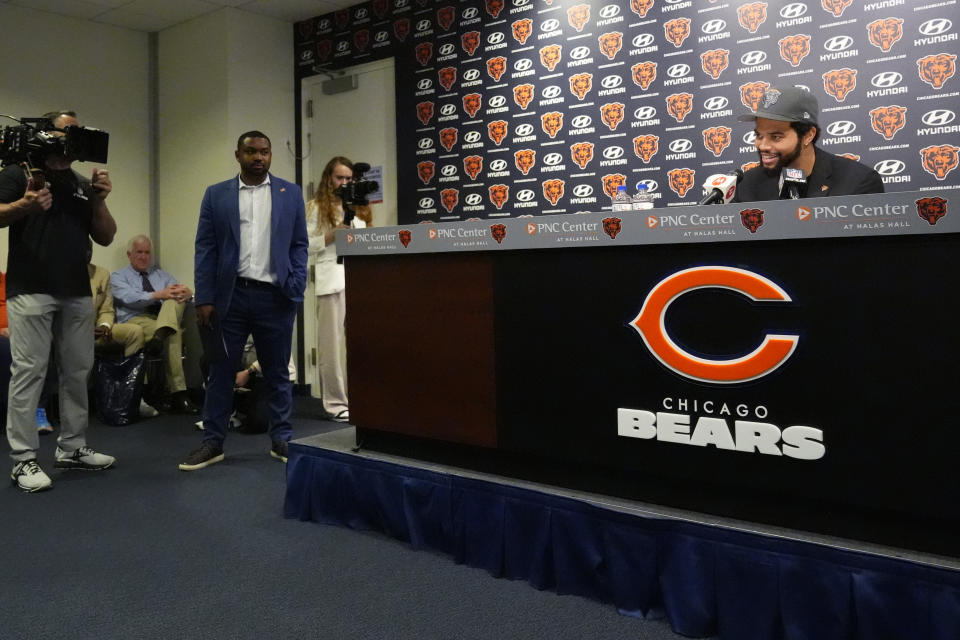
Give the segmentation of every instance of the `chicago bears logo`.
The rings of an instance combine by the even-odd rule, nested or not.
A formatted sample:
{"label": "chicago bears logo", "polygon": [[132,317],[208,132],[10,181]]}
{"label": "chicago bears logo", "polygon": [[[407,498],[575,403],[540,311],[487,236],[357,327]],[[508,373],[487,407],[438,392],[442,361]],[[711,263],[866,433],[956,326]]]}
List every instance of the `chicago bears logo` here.
{"label": "chicago bears logo", "polygon": [[363,29],[354,33],[353,40],[354,46],[358,51],[362,52],[366,50],[369,44],[370,36],[369,30]]}
{"label": "chicago bears logo", "polygon": [[507,229],[505,225],[501,223],[499,223],[490,226],[492,236],[497,242],[499,245],[505,238],[507,233]]}
{"label": "chicago bears logo", "polygon": [[488,123],[488,134],[491,140],[493,140],[496,145],[500,145],[507,134],[507,122],[503,120],[499,120]]}
{"label": "chicago bears logo", "polygon": [[770,83],[762,81],[740,84],[741,104],[755,112],[759,108],[766,90],[770,88]]}
{"label": "chicago bears logo", "polygon": [[322,40],[317,43],[317,55],[319,60],[323,61],[327,60],[332,52],[332,48],[333,44],[331,40]]}
{"label": "chicago bears logo", "polygon": [[385,18],[389,10],[389,4],[387,0],[373,0],[372,5],[373,10],[375,14],[378,18]]}
{"label": "chicago bears logo", "polygon": [[905,126],[906,119],[905,116],[907,108],[899,106],[884,106],[873,109],[869,112],[871,117],[871,124],[875,132],[881,134],[887,140],[892,140],[896,133]]}
{"label": "chicago bears logo", "polygon": [[443,129],[439,132],[441,145],[449,152],[457,142],[458,136],[458,130],[452,127]]}
{"label": "chicago bears logo", "polygon": [[527,38],[532,34],[532,19],[522,19],[512,22],[512,32],[514,39],[522,45],[526,43]]}
{"label": "chicago bears logo", "polygon": [[739,6],[738,13],[739,24],[751,33],[755,33],[761,24],[765,23],[767,16],[766,10],[768,6],[766,2],[755,2]]}
{"label": "chicago bears logo", "polygon": [[728,68],[729,62],[729,50],[723,49],[716,49],[701,53],[702,69],[714,79],[718,79],[721,73]]}
{"label": "chicago bears logo", "polygon": [[463,163],[465,172],[470,176],[471,180],[476,180],[478,174],[482,171],[483,163],[482,157],[477,155],[464,157]]}
{"label": "chicago bears logo", "polygon": [[645,61],[633,65],[631,69],[634,83],[639,86],[644,90],[648,89],[651,83],[655,80],[657,72],[657,62]]}
{"label": "chicago bears logo", "polygon": [[533,85],[529,84],[516,85],[513,90],[515,103],[523,109],[525,110],[530,103],[533,97]]}
{"label": "chicago bears logo", "polygon": [[583,100],[592,87],[592,73],[581,73],[573,75],[569,79],[570,87],[573,94],[577,96],[579,100]]}
{"label": "chicago bears logo", "polygon": [[438,72],[438,77],[439,83],[443,86],[445,90],[450,91],[453,85],[456,81],[457,73],[456,67],[443,67]]}
{"label": "chicago bears logo", "polygon": [[615,130],[619,124],[623,121],[624,115],[624,103],[609,103],[605,104],[600,107],[602,121],[606,124],[611,131]]}
{"label": "chicago bears logo", "polygon": [[917,212],[920,217],[925,220],[931,225],[935,225],[940,218],[944,217],[947,213],[947,200],[939,197],[927,197],[916,200]]}
{"label": "chicago bears logo", "polygon": [[451,213],[458,203],[459,195],[458,189],[443,189],[440,194],[441,196],[441,203],[448,213]]}
{"label": "chicago bears logo", "polygon": [[753,161],[751,162],[744,163],[741,165],[741,169],[744,173],[760,166],[760,163],[757,161]]}
{"label": "chicago bears logo", "polygon": [[823,74],[824,87],[825,91],[839,102],[843,102],[847,96],[856,87],[856,70],[848,68],[830,70]]}
{"label": "chicago bears logo", "polygon": [[678,122],[682,122],[685,117],[691,112],[693,103],[693,95],[689,93],[670,94],[666,99],[667,111]]}
{"label": "chicago bears logo", "polygon": [[955,63],[957,56],[953,54],[937,54],[922,58],[917,61],[920,78],[935,89],[941,89],[945,81],[952,77],[955,73]]}
{"label": "chicago bears logo", "polygon": [[509,191],[509,186],[502,184],[497,184],[489,186],[488,190],[490,201],[496,206],[499,211],[508,199]]}
{"label": "chicago bears logo", "polygon": [[398,230],[398,237],[400,241],[404,248],[408,247],[411,241],[412,237],[411,231],[407,230]]}
{"label": "chicago bears logo", "polygon": [[652,158],[658,151],[658,145],[659,137],[654,135],[643,135],[633,138],[635,156],[636,155],[645,163],[649,163]]}
{"label": "chicago bears logo", "polygon": [[602,34],[598,37],[599,47],[602,54],[606,56],[610,60],[614,60],[617,54],[622,48],[622,38],[623,34],[620,32],[610,32]]}
{"label": "chicago bears logo", "polygon": [[794,67],[798,67],[803,59],[810,53],[810,48],[811,36],[803,34],[786,36],[778,41],[779,45],[780,55],[783,60],[790,63]]}
{"label": "chicago bears logo", "polygon": [[841,17],[846,9],[848,7],[852,4],[852,0],[821,0],[821,4],[823,9],[833,14],[834,17]]}
{"label": "chicago bears logo", "polygon": [[434,102],[430,101],[419,102],[416,106],[418,118],[422,124],[427,125],[434,115]]}
{"label": "chicago bears logo", "polygon": [[350,16],[350,11],[347,9],[342,9],[335,12],[334,18],[337,28],[341,30],[345,28],[349,22]]}
{"label": "chicago bears logo", "polygon": [[715,126],[707,129],[703,131],[703,135],[705,147],[716,157],[719,157],[726,148],[730,146],[731,142],[731,128],[723,126]]}
{"label": "chicago bears logo", "polygon": [[517,150],[514,154],[515,158],[515,166],[526,176],[535,163],[535,151],[530,149]]}
{"label": "chicago bears logo", "polygon": [[631,0],[630,4],[631,10],[641,17],[645,17],[647,13],[654,5],[654,0]]}
{"label": "chicago bears logo", "polygon": [[423,42],[416,45],[415,50],[415,55],[416,59],[420,64],[422,66],[426,66],[432,58],[433,54],[433,43],[429,42]]}
{"label": "chicago bears logo", "polygon": [[481,95],[477,93],[472,93],[463,96],[462,101],[465,113],[466,112],[472,119],[481,107],[482,103]]}
{"label": "chicago bears logo", "polygon": [[461,44],[464,51],[471,56],[476,52],[480,42],[480,31],[470,31],[465,33],[461,37]]}
{"label": "chicago bears logo", "polygon": [[504,0],[486,0],[486,12],[496,20],[504,7]]}
{"label": "chicago bears logo", "polygon": [[902,26],[904,21],[902,18],[886,18],[873,21],[867,25],[868,37],[871,44],[879,48],[884,52],[889,52],[893,45],[902,38],[903,32]]}
{"label": "chicago bears logo", "polygon": [[604,192],[612,199],[617,193],[618,187],[623,186],[626,182],[626,176],[622,174],[608,174],[601,177]]}
{"label": "chicago bears logo", "polygon": [[678,18],[669,21],[664,24],[664,30],[666,39],[679,49],[690,34],[691,18]]}
{"label": "chicago bears logo", "polygon": [[838,154],[840,155],[838,156],[842,157],[855,161],[859,162],[861,158],[861,156],[857,154],[849,153]]}
{"label": "chicago bears logo", "polygon": [[758,209],[747,209],[740,211],[741,222],[751,233],[755,233],[764,223],[764,210]]}
{"label": "chicago bears logo", "polygon": [[577,32],[580,32],[586,24],[590,16],[590,5],[586,4],[580,4],[571,7],[567,10],[568,22]]}
{"label": "chicago bears logo", "polygon": [[455,18],[455,8],[451,6],[446,6],[437,10],[437,21],[440,27],[444,30],[449,30]]}
{"label": "chicago bears logo", "polygon": [[583,142],[579,143],[575,143],[571,145],[571,155],[572,159],[581,169],[585,169],[594,156],[594,144],[589,142]]}
{"label": "chicago bears logo", "polygon": [[550,71],[553,71],[561,58],[561,53],[562,49],[561,45],[549,45],[542,47],[539,51],[541,64]]}
{"label": "chicago bears logo", "polygon": [[695,171],[687,168],[678,168],[668,172],[669,185],[671,189],[681,197],[685,197],[686,193],[691,190],[694,184]]}
{"label": "chicago bears logo", "polygon": [[545,180],[542,185],[544,197],[549,200],[552,206],[556,206],[558,201],[564,195],[564,181],[560,179]]}
{"label": "chicago bears logo", "polygon": [[424,184],[427,184],[431,181],[435,174],[435,163],[432,161],[422,161],[417,164],[418,176]]}
{"label": "chicago bears logo", "polygon": [[615,239],[622,229],[622,221],[620,218],[612,217],[602,219],[603,230],[611,239]]}
{"label": "chicago bears logo", "polygon": [[549,112],[541,116],[542,126],[543,131],[551,138],[555,138],[558,132],[561,128],[563,124],[563,114],[559,112]]}
{"label": "chicago bears logo", "polygon": [[394,21],[393,28],[394,34],[399,41],[404,42],[410,31],[410,22],[409,18],[404,18]]}
{"label": "chicago bears logo", "polygon": [[506,58],[502,56],[498,56],[487,60],[487,74],[496,81],[499,81],[506,69]]}
{"label": "chicago bears logo", "polygon": [[958,151],[960,151],[960,147],[947,144],[941,145],[931,145],[920,150],[923,168],[928,172],[935,176],[937,180],[944,180],[949,172],[958,167]]}

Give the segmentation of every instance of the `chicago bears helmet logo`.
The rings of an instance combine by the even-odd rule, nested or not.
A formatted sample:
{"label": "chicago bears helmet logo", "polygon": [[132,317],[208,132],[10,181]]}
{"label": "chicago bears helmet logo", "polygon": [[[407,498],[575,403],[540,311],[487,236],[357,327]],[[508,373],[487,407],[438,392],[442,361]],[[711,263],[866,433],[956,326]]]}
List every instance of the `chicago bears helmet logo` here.
{"label": "chicago bears helmet logo", "polygon": [[681,197],[685,197],[686,193],[691,190],[694,184],[695,171],[688,168],[678,168],[668,172],[669,185],[671,189]]}
{"label": "chicago bears helmet logo", "polygon": [[440,27],[444,30],[449,30],[455,18],[455,8],[451,6],[446,6],[437,10],[437,21]]}
{"label": "chicago bears helmet logo", "polygon": [[373,0],[372,5],[373,10],[375,14],[378,18],[385,18],[389,10],[389,4],[387,0]]}
{"label": "chicago bears helmet logo", "polygon": [[465,33],[461,37],[461,44],[464,51],[471,56],[476,52],[480,42],[480,31],[470,31]]}
{"label": "chicago bears helmet logo", "polygon": [[458,130],[452,127],[443,129],[439,132],[441,145],[449,152],[457,142],[458,136]]}
{"label": "chicago bears helmet logo", "polygon": [[549,200],[552,206],[556,206],[558,201],[564,195],[564,181],[560,179],[551,179],[543,182],[542,186],[544,197]]}
{"label": "chicago bears helmet logo", "polygon": [[459,193],[457,189],[450,188],[442,190],[440,194],[441,196],[441,203],[448,213],[451,213],[458,203],[459,197]]}
{"label": "chicago bears helmet logo", "polygon": [[622,219],[615,217],[610,217],[602,219],[603,230],[611,239],[615,239],[622,229]]}
{"label": "chicago bears helmet logo", "polygon": [[577,32],[580,32],[586,24],[590,16],[590,5],[586,4],[580,4],[571,7],[567,10],[568,22]]}
{"label": "chicago bears helmet logo", "polygon": [[402,18],[394,21],[393,28],[394,34],[399,41],[404,42],[410,31],[410,22],[409,18]]}
{"label": "chicago bears helmet logo", "polygon": [[561,58],[561,53],[562,49],[561,45],[550,45],[542,47],[539,51],[541,64],[550,71],[553,71]]}
{"label": "chicago bears helmet logo", "polygon": [[852,4],[852,0],[821,0],[821,4],[823,9],[833,14],[834,17],[841,17],[846,9],[848,7]]}
{"label": "chicago bears helmet logo", "polygon": [[323,61],[327,60],[332,52],[333,45],[332,41],[327,39],[328,40],[322,40],[317,43],[317,55],[319,60]]}
{"label": "chicago bears helmet logo", "polygon": [[482,171],[483,163],[482,157],[478,155],[464,157],[463,163],[465,172],[470,176],[471,180],[476,180],[478,174]]}
{"label": "chicago bears helmet logo", "polygon": [[594,157],[594,144],[589,142],[580,142],[571,145],[571,155],[572,159],[581,169],[585,169],[586,167]]}
{"label": "chicago bears helmet logo", "polygon": [[794,67],[798,67],[803,59],[810,53],[810,48],[811,36],[803,34],[786,36],[778,41],[781,59],[790,63]]}
{"label": "chicago bears helmet logo", "polygon": [[610,60],[614,60],[617,54],[622,48],[622,40],[623,34],[620,32],[610,32],[599,35],[598,39],[599,47],[602,54],[606,56]]}
{"label": "chicago bears helmet logo", "polygon": [[640,135],[633,139],[635,156],[636,155],[645,163],[649,163],[652,158],[658,151],[658,145],[659,137],[655,135]]}
{"label": "chicago bears helmet logo", "polygon": [[515,160],[515,166],[526,176],[535,163],[535,158],[536,152],[531,149],[522,149],[514,152]]}
{"label": "chicago bears helmet logo", "polygon": [[917,212],[919,216],[931,225],[935,225],[940,218],[944,217],[947,213],[947,200],[939,197],[927,197],[916,200]]}
{"label": "chicago bears helmet logo", "polygon": [[741,222],[744,227],[748,229],[751,233],[755,233],[764,223],[764,210],[758,209],[746,209],[740,211]]}
{"label": "chicago bears helmet logo", "polygon": [[634,83],[639,86],[644,90],[648,89],[651,83],[655,80],[657,73],[657,62],[645,61],[633,65],[631,69]]}
{"label": "chicago bears helmet logo", "polygon": [[744,163],[741,165],[741,169],[744,173],[760,166],[760,163],[757,161],[753,161],[751,162]]}
{"label": "chicago bears helmet logo", "polygon": [[714,79],[718,79],[721,73],[728,68],[729,62],[729,50],[723,49],[715,49],[701,53],[702,69]]}
{"label": "chicago bears helmet logo", "polygon": [[677,48],[681,47],[683,43],[690,34],[691,18],[679,18],[668,21],[664,24],[665,38]]}
{"label": "chicago bears helmet logo", "polygon": [[605,104],[600,107],[602,121],[606,124],[611,131],[616,130],[617,126],[623,121],[624,115],[624,104],[619,102],[615,103],[609,103]]}
{"label": "chicago bears helmet logo", "polygon": [[731,142],[731,128],[724,126],[715,126],[707,129],[703,131],[704,145],[715,157],[719,157],[726,148],[730,146]]}
{"label": "chicago bears helmet logo", "polygon": [[906,120],[905,116],[907,108],[899,106],[884,106],[873,109],[869,112],[871,119],[871,124],[875,132],[881,134],[887,140],[892,140],[897,132],[905,126]]}
{"label": "chicago bears helmet logo", "polygon": [[496,145],[500,145],[507,134],[507,122],[503,120],[499,120],[488,123],[488,134],[490,138]]}
{"label": "chicago bears helmet logo", "polygon": [[405,249],[410,244],[412,237],[411,231],[407,230],[398,230],[398,238]]}
{"label": "chicago bears helmet logo", "polygon": [[522,84],[514,87],[513,91],[514,95],[514,100],[516,104],[525,110],[532,100],[534,87],[530,84]]}
{"label": "chicago bears helmet logo", "polygon": [[626,181],[626,176],[622,174],[607,174],[607,175],[602,176],[603,191],[612,199],[617,193],[618,187],[625,185]]}
{"label": "chicago bears helmet logo", "polygon": [[416,59],[420,64],[422,66],[426,66],[432,58],[433,54],[433,42],[423,42],[416,45],[415,50],[415,55]]}
{"label": "chicago bears helmet logo", "polygon": [[920,150],[923,168],[928,172],[935,176],[937,180],[944,180],[949,172],[958,167],[958,151],[960,151],[960,147],[947,144],[941,145],[931,145]]}
{"label": "chicago bears helmet logo", "polygon": [[532,19],[520,19],[512,23],[512,30],[513,38],[523,46],[526,42],[527,38],[532,34]]}
{"label": "chicago bears helmet logo", "polygon": [[354,33],[353,40],[354,46],[358,51],[362,52],[366,50],[369,44],[370,38],[369,30],[363,29]]}
{"label": "chicago bears helmet logo", "polygon": [[477,93],[472,93],[463,96],[462,101],[465,113],[466,112],[472,119],[481,107],[482,103],[481,95]]}
{"label": "chicago bears helmet logo", "polygon": [[893,45],[902,38],[903,32],[902,26],[904,21],[902,18],[886,18],[870,22],[867,26],[869,41],[871,44],[879,48],[884,52],[889,52]]}
{"label": "chicago bears helmet logo", "polygon": [[743,105],[753,111],[759,109],[766,91],[770,88],[770,83],[762,81],[740,84],[740,88],[741,101]]}
{"label": "chicago bears helmet logo", "polygon": [[678,122],[682,122],[686,116],[691,112],[693,103],[693,95],[689,93],[670,94],[666,99],[667,111]]}
{"label": "chicago bears helmet logo", "polygon": [[569,81],[572,93],[577,96],[579,100],[583,100],[592,87],[592,73],[581,73],[570,76]]}
{"label": "chicago bears helmet logo", "polygon": [[430,101],[425,101],[417,104],[416,106],[418,118],[422,124],[427,125],[434,115],[434,102]]}
{"label": "chicago bears helmet logo", "polygon": [[496,20],[504,7],[504,0],[486,0],[486,12]]}
{"label": "chicago bears helmet logo", "polygon": [[505,239],[507,232],[506,224],[499,223],[490,226],[492,236],[497,242],[499,245]]}
{"label": "chicago bears helmet logo", "polygon": [[857,71],[849,68],[831,70],[823,74],[824,88],[827,94],[833,97],[839,102],[843,102],[847,96],[856,86],[856,77]]}
{"label": "chicago bears helmet logo", "polygon": [[443,86],[445,90],[450,91],[453,85],[456,81],[457,73],[456,67],[443,67],[438,72],[438,77],[439,83]]}
{"label": "chicago bears helmet logo", "polygon": [[435,163],[432,161],[422,161],[417,164],[418,176],[424,184],[428,184],[431,181],[435,174]]}
{"label": "chicago bears helmet logo", "polygon": [[738,14],[739,24],[751,33],[755,33],[761,24],[765,23],[767,16],[767,2],[754,2],[738,7]]}
{"label": "chicago bears helmet logo", "polygon": [[647,13],[654,5],[654,0],[631,0],[630,4],[631,10],[641,17],[645,17]]}
{"label": "chicago bears helmet logo", "polygon": [[952,77],[955,73],[955,62],[958,55],[950,54],[937,54],[922,58],[917,61],[919,75],[922,80],[936,89],[942,88],[945,81]]}
{"label": "chicago bears helmet logo", "polygon": [[502,56],[498,56],[487,60],[487,69],[488,75],[496,81],[499,81],[506,69],[506,58]]}
{"label": "chicago bears helmet logo", "polygon": [[497,184],[489,186],[488,191],[490,200],[499,211],[508,199],[509,191],[509,186],[502,184]]}
{"label": "chicago bears helmet logo", "polygon": [[560,112],[549,112],[541,115],[542,129],[550,138],[555,138],[555,137],[563,125],[563,114]]}

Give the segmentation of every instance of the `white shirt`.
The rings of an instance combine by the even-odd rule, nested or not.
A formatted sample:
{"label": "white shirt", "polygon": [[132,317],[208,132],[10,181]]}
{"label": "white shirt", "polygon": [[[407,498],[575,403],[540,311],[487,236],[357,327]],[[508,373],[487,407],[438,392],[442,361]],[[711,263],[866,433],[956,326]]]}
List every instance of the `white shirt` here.
{"label": "white shirt", "polygon": [[[319,213],[315,201],[311,199],[307,204],[306,215],[310,253],[316,255],[315,274],[315,292],[317,296],[333,294],[345,289],[345,274],[343,265],[337,263],[336,243],[325,245],[325,234],[330,228],[324,219],[318,222]],[[342,222],[343,216],[342,207],[337,202],[334,214],[335,221],[338,226]],[[359,217],[354,217],[349,225],[353,228],[365,228],[366,224]]]}
{"label": "white shirt", "polygon": [[277,284],[277,278],[271,267],[270,252],[272,201],[270,185],[270,174],[260,185],[246,185],[238,175],[239,190],[240,243],[238,275],[245,278]]}

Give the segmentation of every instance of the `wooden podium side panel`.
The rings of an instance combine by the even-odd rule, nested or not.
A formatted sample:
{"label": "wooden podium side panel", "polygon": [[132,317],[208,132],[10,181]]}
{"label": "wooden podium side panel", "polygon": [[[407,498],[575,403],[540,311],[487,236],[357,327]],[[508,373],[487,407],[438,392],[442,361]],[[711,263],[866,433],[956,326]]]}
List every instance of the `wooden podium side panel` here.
{"label": "wooden podium side panel", "polygon": [[491,448],[497,446],[492,261],[490,254],[416,254],[407,256],[346,257],[346,307],[348,379],[351,420],[358,427]]}

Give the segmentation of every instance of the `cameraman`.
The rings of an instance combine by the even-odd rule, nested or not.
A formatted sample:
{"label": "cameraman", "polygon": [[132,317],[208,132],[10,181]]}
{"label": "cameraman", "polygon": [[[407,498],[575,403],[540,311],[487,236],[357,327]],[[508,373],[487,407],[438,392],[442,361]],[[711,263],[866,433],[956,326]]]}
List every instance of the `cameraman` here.
{"label": "cameraman", "polygon": [[[7,294],[12,365],[9,393],[7,437],[15,465],[10,478],[24,491],[32,492],[51,488],[51,480],[36,462],[39,440],[35,422],[37,405],[53,343],[57,354],[61,411],[61,431],[55,456],[55,468],[104,470],[115,462],[114,457],[96,452],[86,445],[85,433],[88,425],[87,380],[93,361],[93,312],[86,254],[88,236],[103,247],[112,243],[117,226],[104,201],[113,188],[107,170],[94,168],[90,180],[71,170],[75,157],[67,156],[65,144],[56,151],[45,151],[44,157],[31,160],[46,174],[38,180],[29,180],[22,165],[11,164],[0,171],[0,227],[9,227]],[[65,136],[64,128],[79,125],[74,112],[60,111],[45,114],[47,133],[54,138]]]}
{"label": "cameraman", "polygon": [[352,218],[348,214],[349,225],[344,223],[345,211],[337,190],[353,181],[353,163],[345,157],[337,156],[330,159],[323,170],[315,196],[307,205],[306,216],[310,253],[316,256],[315,277],[318,367],[321,385],[323,409],[335,420],[344,422],[349,419],[344,351],[345,319],[345,275],[343,265],[337,263],[335,233],[336,229],[361,228],[372,226],[372,213],[369,205],[348,205]]}

